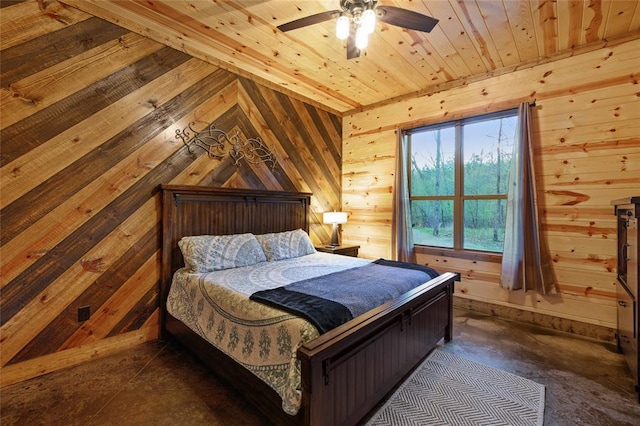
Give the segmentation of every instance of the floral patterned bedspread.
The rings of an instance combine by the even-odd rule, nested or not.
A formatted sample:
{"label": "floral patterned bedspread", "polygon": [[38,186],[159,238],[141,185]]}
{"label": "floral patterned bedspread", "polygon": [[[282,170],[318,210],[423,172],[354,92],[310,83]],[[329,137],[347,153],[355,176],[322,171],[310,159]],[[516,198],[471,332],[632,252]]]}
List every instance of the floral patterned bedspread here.
{"label": "floral patterned bedspread", "polygon": [[175,273],[167,302],[168,312],[216,347],[227,354],[269,385],[282,397],[282,409],[292,416],[298,412],[301,402],[301,387],[300,366],[295,353],[301,345],[318,337],[319,333],[308,321],[280,310],[249,300],[249,296],[256,291],[274,288],[302,280],[367,264],[369,260],[318,252],[296,258],[260,263],[249,266],[205,273],[189,273],[184,268]]}

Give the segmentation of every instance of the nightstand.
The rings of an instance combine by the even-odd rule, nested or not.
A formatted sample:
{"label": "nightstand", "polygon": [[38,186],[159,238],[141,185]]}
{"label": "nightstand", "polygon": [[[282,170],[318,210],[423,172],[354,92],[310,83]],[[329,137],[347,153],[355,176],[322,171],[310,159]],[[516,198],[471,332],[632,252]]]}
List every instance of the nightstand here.
{"label": "nightstand", "polygon": [[323,246],[315,247],[317,251],[322,252],[344,255],[348,256],[357,257],[358,255],[359,245],[341,245],[336,247],[328,246]]}

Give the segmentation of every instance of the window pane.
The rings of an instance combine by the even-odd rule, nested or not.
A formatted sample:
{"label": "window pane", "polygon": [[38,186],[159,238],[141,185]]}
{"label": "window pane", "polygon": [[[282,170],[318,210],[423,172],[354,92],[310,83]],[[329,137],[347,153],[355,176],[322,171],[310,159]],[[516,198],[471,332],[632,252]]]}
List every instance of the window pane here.
{"label": "window pane", "polygon": [[502,252],[503,248],[506,210],[506,200],[503,199],[499,200],[464,200],[464,214],[463,249],[469,249],[498,252]]}
{"label": "window pane", "polygon": [[508,175],[515,137],[517,117],[506,117],[504,118],[496,119],[467,124],[463,128],[464,176],[464,195],[473,195],[506,194]]}
{"label": "window pane", "polygon": [[453,195],[455,190],[454,186],[455,136],[455,129],[450,127],[411,134],[411,186],[410,191],[412,196],[432,196]]}
{"label": "window pane", "polygon": [[415,244],[453,248],[453,201],[449,200],[420,200],[411,202],[412,230]]}

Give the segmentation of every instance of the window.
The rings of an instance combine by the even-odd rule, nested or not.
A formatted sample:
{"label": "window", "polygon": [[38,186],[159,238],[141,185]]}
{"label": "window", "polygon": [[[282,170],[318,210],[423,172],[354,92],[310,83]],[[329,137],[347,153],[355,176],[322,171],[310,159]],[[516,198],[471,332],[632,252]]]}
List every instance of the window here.
{"label": "window", "polygon": [[406,132],[409,144],[410,168],[409,184],[413,238],[416,246],[431,246],[462,250],[471,250],[501,253],[503,249],[508,178],[517,126],[517,109],[414,129]]}

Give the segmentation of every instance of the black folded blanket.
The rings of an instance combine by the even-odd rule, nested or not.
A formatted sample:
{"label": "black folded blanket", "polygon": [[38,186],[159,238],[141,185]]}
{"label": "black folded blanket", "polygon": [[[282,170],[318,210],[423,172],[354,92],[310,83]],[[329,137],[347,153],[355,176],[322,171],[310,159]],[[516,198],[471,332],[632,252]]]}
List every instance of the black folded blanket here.
{"label": "black folded blanket", "polygon": [[366,265],[297,282],[275,289],[259,291],[251,295],[251,299],[303,317],[312,323],[322,334],[388,301],[393,299],[439,275],[433,268],[409,263],[380,259]]}

